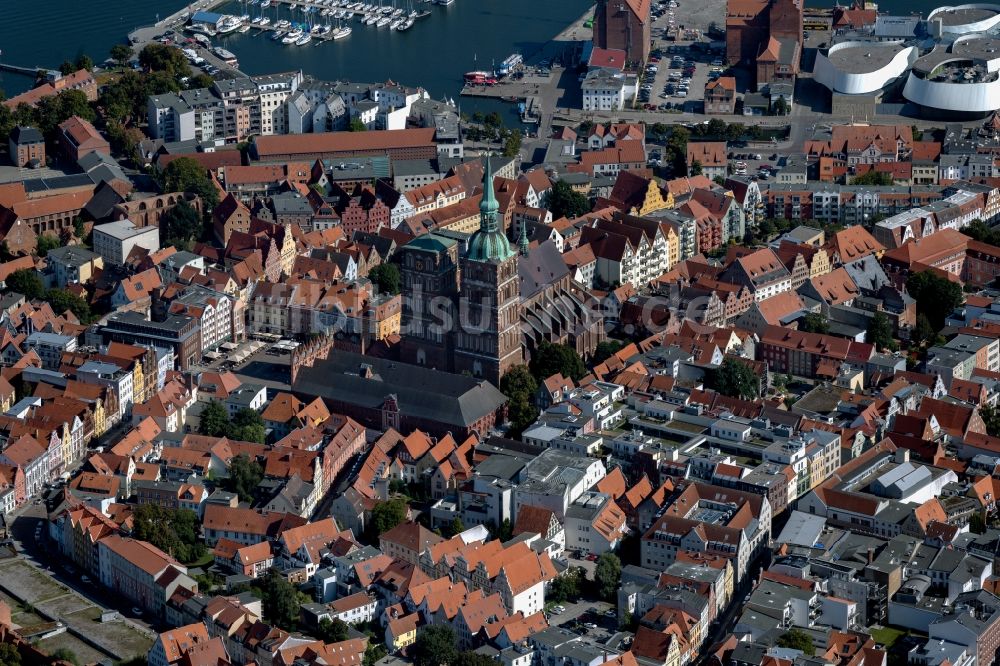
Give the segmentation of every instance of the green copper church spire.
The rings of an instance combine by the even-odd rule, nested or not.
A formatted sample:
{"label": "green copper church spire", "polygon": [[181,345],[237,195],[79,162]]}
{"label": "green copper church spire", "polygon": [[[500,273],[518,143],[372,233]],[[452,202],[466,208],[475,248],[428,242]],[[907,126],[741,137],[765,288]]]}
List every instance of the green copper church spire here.
{"label": "green copper church spire", "polygon": [[504,232],[499,226],[498,217],[499,205],[494,194],[493,176],[490,158],[486,156],[484,167],[483,191],[480,206],[480,223],[479,228],[470,238],[466,255],[467,259],[478,262],[501,261],[507,260],[515,255]]}
{"label": "green copper church spire", "polygon": [[484,232],[496,232],[498,229],[498,217],[499,205],[495,196],[492,170],[490,156],[487,155],[484,167],[483,193],[480,205],[480,230]]}

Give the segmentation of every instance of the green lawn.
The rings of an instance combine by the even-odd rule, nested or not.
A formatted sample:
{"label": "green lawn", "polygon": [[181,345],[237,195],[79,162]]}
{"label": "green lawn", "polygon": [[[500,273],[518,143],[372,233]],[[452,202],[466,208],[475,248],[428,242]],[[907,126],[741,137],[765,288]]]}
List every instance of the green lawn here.
{"label": "green lawn", "polygon": [[882,627],[882,628],[871,630],[870,633],[873,639],[878,643],[884,645],[887,650],[901,637],[906,635],[907,631],[890,627]]}

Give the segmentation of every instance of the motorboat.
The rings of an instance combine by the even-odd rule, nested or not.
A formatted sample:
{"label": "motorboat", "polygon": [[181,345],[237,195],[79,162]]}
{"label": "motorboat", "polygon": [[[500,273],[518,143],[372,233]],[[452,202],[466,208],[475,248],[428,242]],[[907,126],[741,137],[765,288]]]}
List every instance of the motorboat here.
{"label": "motorboat", "polygon": [[302,46],[307,44],[312,41],[312,34],[307,33],[299,37],[295,42],[295,46]]}
{"label": "motorboat", "polygon": [[302,29],[296,28],[287,33],[281,40],[283,44],[294,44],[303,34]]}

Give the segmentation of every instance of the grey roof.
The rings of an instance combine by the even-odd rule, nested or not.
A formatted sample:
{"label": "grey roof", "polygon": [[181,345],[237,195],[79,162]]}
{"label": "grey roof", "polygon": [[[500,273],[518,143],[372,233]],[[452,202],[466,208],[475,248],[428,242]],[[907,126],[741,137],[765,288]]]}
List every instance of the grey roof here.
{"label": "grey roof", "polygon": [[313,215],[313,210],[308,200],[300,194],[289,192],[274,195],[271,199],[272,206],[276,215],[289,214],[298,214]]}
{"label": "grey roof", "polygon": [[33,127],[27,126],[17,126],[10,133],[9,137],[10,141],[16,145],[38,143],[44,142],[44,138],[39,130]]}
{"label": "grey roof", "polygon": [[81,247],[75,246],[65,246],[48,251],[47,258],[50,262],[54,260],[66,265],[81,266],[86,264],[96,259],[100,258],[100,255]]}
{"label": "grey roof", "polygon": [[546,287],[561,280],[569,273],[569,269],[553,242],[547,241],[528,251],[528,256],[521,256],[518,260],[518,271],[520,279],[520,295],[522,299],[527,299],[533,296]]}
{"label": "grey roof", "polygon": [[[301,368],[292,387],[298,392],[371,409],[379,408],[389,396],[396,396],[401,416],[421,418],[465,428],[498,409],[506,402],[506,397],[495,387],[487,381],[393,361],[334,350],[326,360],[318,361],[311,367]],[[368,378],[361,376],[363,366],[371,367],[372,376]]]}
{"label": "grey roof", "polygon": [[790,515],[787,523],[777,540],[783,543],[812,547],[816,544],[825,527],[825,517],[809,514],[794,510]]}

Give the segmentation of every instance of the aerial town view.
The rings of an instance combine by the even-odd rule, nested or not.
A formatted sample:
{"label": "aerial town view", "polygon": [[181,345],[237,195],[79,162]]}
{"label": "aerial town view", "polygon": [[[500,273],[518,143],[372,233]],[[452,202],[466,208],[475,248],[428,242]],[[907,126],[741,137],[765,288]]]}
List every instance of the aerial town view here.
{"label": "aerial town view", "polygon": [[0,666],[1000,666],[1000,4],[939,5],[937,0],[459,0],[5,0],[0,11]]}

